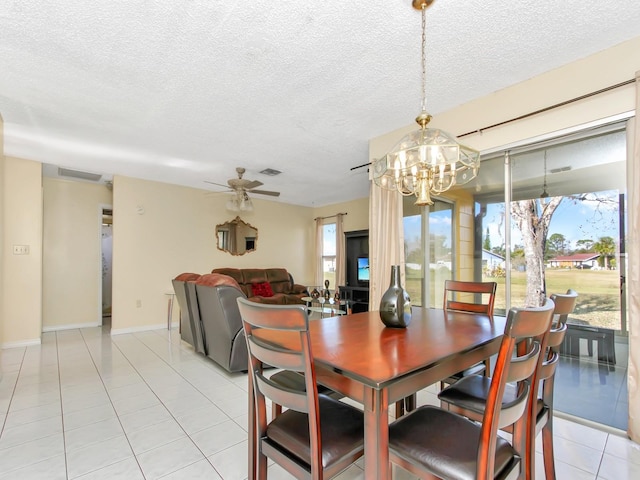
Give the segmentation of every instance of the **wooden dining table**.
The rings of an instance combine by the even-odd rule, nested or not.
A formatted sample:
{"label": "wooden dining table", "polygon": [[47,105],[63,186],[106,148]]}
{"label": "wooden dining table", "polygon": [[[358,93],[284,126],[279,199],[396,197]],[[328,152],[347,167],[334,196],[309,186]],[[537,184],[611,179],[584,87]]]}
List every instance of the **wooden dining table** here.
{"label": "wooden dining table", "polygon": [[[365,479],[391,479],[388,445],[388,407],[396,402],[438,381],[481,361],[498,352],[505,325],[505,317],[466,313],[414,307],[412,311],[412,320],[407,328],[389,328],[384,326],[377,311],[365,312],[310,321],[311,348],[318,381],[363,405],[365,425],[365,452],[364,457]],[[249,479],[255,478],[255,429],[254,408],[249,408]],[[294,344],[270,332],[264,339],[284,347],[294,348]],[[249,406],[253,405],[253,389],[249,388]]]}

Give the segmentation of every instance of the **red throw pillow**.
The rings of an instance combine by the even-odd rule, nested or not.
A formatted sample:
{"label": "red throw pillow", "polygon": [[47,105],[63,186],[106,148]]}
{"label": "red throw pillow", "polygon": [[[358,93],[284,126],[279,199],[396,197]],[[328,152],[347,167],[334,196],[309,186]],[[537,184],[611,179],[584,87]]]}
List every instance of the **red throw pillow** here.
{"label": "red throw pillow", "polygon": [[251,284],[253,296],[269,297],[273,297],[273,291],[271,286],[269,282],[264,282],[260,283]]}

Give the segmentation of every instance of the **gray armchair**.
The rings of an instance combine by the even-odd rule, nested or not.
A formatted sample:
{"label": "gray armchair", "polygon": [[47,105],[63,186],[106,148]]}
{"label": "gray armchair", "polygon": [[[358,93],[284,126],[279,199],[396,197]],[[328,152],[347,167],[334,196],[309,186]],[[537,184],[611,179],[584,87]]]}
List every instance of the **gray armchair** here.
{"label": "gray armchair", "polygon": [[230,372],[247,371],[248,367],[247,347],[244,335],[243,327],[236,300],[239,297],[246,297],[233,278],[219,274],[206,274],[199,277],[193,284],[196,299],[197,313],[202,329],[202,333],[205,355]]}
{"label": "gray armchair", "polygon": [[176,297],[180,310],[180,332],[182,340],[195,347],[194,334],[195,327],[191,316],[190,299],[187,295],[187,282],[192,282],[196,280],[200,277],[200,274],[194,273],[182,273],[172,280],[172,283]]}

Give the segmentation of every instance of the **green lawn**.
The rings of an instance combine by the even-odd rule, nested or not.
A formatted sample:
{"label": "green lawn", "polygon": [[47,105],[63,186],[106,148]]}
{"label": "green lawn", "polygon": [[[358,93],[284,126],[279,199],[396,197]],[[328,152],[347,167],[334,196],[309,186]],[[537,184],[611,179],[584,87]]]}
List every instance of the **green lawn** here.
{"label": "green lawn", "polygon": [[[548,294],[555,293],[564,293],[567,289],[571,288],[577,291],[579,295],[576,310],[571,317],[573,321],[581,321],[596,326],[600,326],[620,330],[621,326],[620,313],[620,276],[618,270],[600,271],[569,269],[546,269],[546,281]],[[526,284],[526,272],[512,272],[511,283],[511,306],[518,306],[524,303]],[[421,280],[412,275],[409,270],[405,287],[416,304],[421,302],[420,288]],[[496,313],[505,313],[505,278],[484,278],[485,281],[496,281],[498,285],[498,293],[496,301]],[[440,306],[442,293],[434,293],[434,286],[441,284],[442,280],[434,281],[432,271],[432,295],[435,299],[435,305]]]}
{"label": "green lawn", "polygon": [[[592,325],[613,328],[617,330],[621,329],[620,312],[620,276],[617,270],[600,271],[569,269],[547,269],[545,275],[548,294],[555,293],[564,293],[567,289],[572,288],[577,291],[579,295],[576,310],[571,318],[575,320],[581,320]],[[511,305],[516,306],[524,303],[526,283],[526,272],[513,272],[511,282]],[[505,278],[492,280],[497,280],[499,293],[496,303],[496,309],[504,310],[505,306],[504,295],[505,289],[504,284]]]}

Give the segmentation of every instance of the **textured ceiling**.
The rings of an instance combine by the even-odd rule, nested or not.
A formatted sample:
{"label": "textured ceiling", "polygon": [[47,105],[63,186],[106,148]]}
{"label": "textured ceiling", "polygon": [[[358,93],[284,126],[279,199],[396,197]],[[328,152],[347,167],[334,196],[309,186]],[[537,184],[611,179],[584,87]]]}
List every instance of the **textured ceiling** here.
{"label": "textured ceiling", "polygon": [[[368,139],[411,123],[420,108],[420,14],[410,6],[411,0],[360,1],[328,0],[310,3],[294,0],[240,2],[216,0],[136,0],[101,2],[73,0],[0,1],[0,111],[5,123],[5,154],[75,169],[111,175],[118,174],[220,191],[203,180],[224,183],[235,175],[235,166],[247,168],[246,178],[263,181],[265,190],[281,190],[280,202],[319,207],[368,195],[366,168],[351,173],[350,168],[368,162]],[[438,0],[427,12],[428,109],[433,115],[640,35],[640,5],[637,0],[598,1],[594,0],[530,1],[495,0],[473,1]],[[279,177],[266,177],[257,172],[268,167],[283,171]]]}

